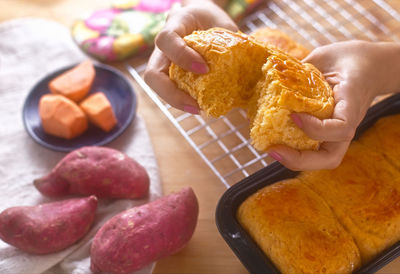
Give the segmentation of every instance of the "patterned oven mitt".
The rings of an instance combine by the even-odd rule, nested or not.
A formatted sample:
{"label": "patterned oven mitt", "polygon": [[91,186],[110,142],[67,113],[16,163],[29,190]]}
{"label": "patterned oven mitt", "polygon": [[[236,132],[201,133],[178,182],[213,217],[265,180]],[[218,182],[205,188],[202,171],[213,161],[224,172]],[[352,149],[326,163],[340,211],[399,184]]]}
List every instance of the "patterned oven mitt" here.
{"label": "patterned oven mitt", "polygon": [[[169,10],[175,5],[180,5],[180,0],[117,0],[112,2],[112,7],[96,11],[84,19],[80,19],[75,22],[72,27],[72,36],[81,49],[85,52],[101,61],[119,61],[140,53],[154,45],[154,38],[161,29],[165,21]],[[235,19],[238,19],[263,0],[230,0],[225,10]]]}

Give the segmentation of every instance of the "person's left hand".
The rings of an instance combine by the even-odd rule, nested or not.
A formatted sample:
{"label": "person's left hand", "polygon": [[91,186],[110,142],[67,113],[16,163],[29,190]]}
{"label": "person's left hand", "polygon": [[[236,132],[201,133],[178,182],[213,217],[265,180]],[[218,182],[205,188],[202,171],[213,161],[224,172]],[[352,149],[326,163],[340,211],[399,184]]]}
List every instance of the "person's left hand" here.
{"label": "person's left hand", "polygon": [[205,30],[214,27],[220,27],[235,31],[237,30],[237,26],[225,11],[219,7],[212,1],[192,1],[186,6],[171,11],[164,27],[156,37],[156,46],[150,58],[144,75],[144,79],[149,86],[162,98],[173,107],[194,114],[199,114],[200,111],[196,100],[182,90],[178,89],[176,85],[169,77],[169,65],[173,62],[184,69],[199,74],[208,73],[208,67],[201,55],[187,45],[183,39],[184,36],[190,34],[196,30]]}
{"label": "person's left hand", "polygon": [[302,61],[314,64],[324,75],[327,81],[333,87],[334,97],[336,105],[331,119],[321,120],[311,115],[304,113],[292,113],[292,121],[312,139],[322,141],[318,151],[300,151],[281,145],[275,146],[269,149],[269,155],[290,169],[297,170],[331,169],[337,167],[341,162],[355,133],[356,128],[364,117],[374,98],[384,92],[395,92],[397,88],[400,88],[398,75],[400,72],[398,63],[400,59],[400,46],[394,43],[375,43],[359,41],[347,41],[324,46],[316,49]]}

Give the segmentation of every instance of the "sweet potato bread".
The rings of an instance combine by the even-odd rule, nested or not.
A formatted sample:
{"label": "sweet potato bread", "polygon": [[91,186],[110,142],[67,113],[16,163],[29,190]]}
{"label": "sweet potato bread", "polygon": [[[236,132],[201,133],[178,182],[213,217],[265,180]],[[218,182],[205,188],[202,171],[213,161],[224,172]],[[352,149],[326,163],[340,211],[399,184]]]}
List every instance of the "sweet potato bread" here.
{"label": "sweet potato bread", "polygon": [[91,270],[95,273],[131,273],[158,259],[174,254],[186,245],[193,235],[197,223],[198,213],[198,204],[196,196],[191,188],[187,187],[176,193],[173,193],[147,204],[129,209],[111,218],[95,235],[91,248]]}
{"label": "sweet potato bread", "polygon": [[52,170],[49,174],[34,181],[36,188],[44,195],[52,197],[57,197],[71,194],[88,195],[96,195],[97,197],[116,198],[140,198],[147,195],[149,187],[149,177],[146,170],[138,162],[121,152],[110,148],[92,146],[90,147],[84,147],[73,151],[66,155]]}
{"label": "sweet potato bread", "polygon": [[333,112],[334,102],[332,95],[332,91],[329,85],[324,79],[321,73],[311,64],[306,63],[304,64],[286,54],[282,53],[281,51],[270,49],[270,54],[267,58],[267,62],[262,66],[263,77],[257,84],[255,88],[253,97],[248,107],[248,115],[251,121],[250,134],[254,147],[259,150],[267,150],[271,145],[282,144],[287,145],[301,150],[318,149],[319,142],[311,139],[300,129],[296,126],[289,115],[294,112],[304,112],[309,113],[321,119],[329,118]]}
{"label": "sweet potato bread", "polygon": [[267,48],[257,42],[251,37],[239,32],[236,33],[218,28],[214,28],[207,31],[196,31],[189,35],[184,37],[185,42],[191,47],[201,54],[208,64],[210,72],[203,75],[199,75],[186,71],[172,63],[170,69],[170,78],[175,81],[179,88],[187,92],[198,101],[201,108],[209,115],[216,117],[225,114],[234,107],[246,107],[248,99],[253,95],[253,87],[261,76],[261,67],[265,62],[268,52]]}
{"label": "sweet potato bread", "polygon": [[400,137],[400,114],[380,118],[371,128],[360,137],[359,142],[369,147],[374,150],[381,152],[385,156],[387,160],[399,169],[400,169],[400,147],[399,143]]}
{"label": "sweet potato bread", "polygon": [[[368,263],[380,253],[400,240],[400,171],[398,153],[398,146],[400,130],[400,115],[394,115],[380,119],[357,140],[352,142],[340,166],[332,170],[323,170],[302,172],[294,179],[284,182],[279,182],[268,186],[246,199],[240,207],[237,213],[238,219],[264,252],[272,259],[276,266],[285,273],[290,273],[290,267],[294,267],[296,273],[318,273],[317,269],[305,271],[305,267],[311,268],[315,266],[309,259],[301,256],[302,252],[297,250],[310,250],[311,258],[324,258],[326,267],[326,273],[337,273],[334,269],[329,267],[337,264],[347,267],[347,262],[331,255],[326,257],[320,254],[321,247],[326,243],[323,238],[318,238],[304,232],[310,230],[325,229],[328,223],[334,223],[321,208],[327,207],[336,223],[345,229],[338,234],[330,234],[331,236],[344,237],[350,236],[356,245],[361,259],[362,264]],[[348,258],[354,258],[354,253],[348,249],[343,248],[342,255]],[[337,243],[329,243],[330,250],[336,250]],[[354,265],[353,271],[359,264],[359,257]],[[289,192],[289,188],[296,188],[297,192]],[[352,269],[348,268],[345,272],[350,273]],[[303,200],[298,199],[303,196]]]}
{"label": "sweet potato bread", "polygon": [[0,238],[7,243],[27,252],[35,254],[45,254],[55,252],[71,246],[86,234],[94,221],[97,204],[97,199],[94,195],[86,198],[78,198],[48,203],[35,206],[21,206],[9,208],[3,211],[0,215]]}
{"label": "sweet potato bread", "polygon": [[290,179],[263,188],[245,200],[240,206],[237,213],[237,219],[275,264],[282,273],[349,273],[360,266],[360,254],[352,238],[337,220],[328,205],[315,193],[297,179]]}
{"label": "sweet potato bread", "polygon": [[340,166],[333,170],[325,170],[309,172],[303,172],[299,179],[322,197],[329,205],[335,213],[338,219],[351,234],[358,245],[363,263],[367,262],[373,258],[380,252],[400,240],[400,172],[391,163],[387,161],[383,154],[375,151],[355,140],[351,145]]}
{"label": "sweet potato bread", "polygon": [[273,145],[284,144],[302,150],[318,148],[319,142],[311,139],[291,121],[290,114],[294,112],[306,112],[316,116],[321,119],[329,118],[332,114],[334,106],[333,92],[321,73],[312,64],[304,64],[287,54],[274,47],[261,44],[252,37],[239,32],[235,33],[224,29],[214,28],[204,31],[196,31],[184,38],[187,44],[200,53],[207,62],[210,69],[209,73],[200,75],[186,71],[172,63],[168,72],[179,88],[187,92],[196,99],[200,107],[209,115],[217,117],[225,114],[234,107],[240,107],[248,109],[248,115],[251,121],[251,136],[254,147],[261,151],[266,150]]}

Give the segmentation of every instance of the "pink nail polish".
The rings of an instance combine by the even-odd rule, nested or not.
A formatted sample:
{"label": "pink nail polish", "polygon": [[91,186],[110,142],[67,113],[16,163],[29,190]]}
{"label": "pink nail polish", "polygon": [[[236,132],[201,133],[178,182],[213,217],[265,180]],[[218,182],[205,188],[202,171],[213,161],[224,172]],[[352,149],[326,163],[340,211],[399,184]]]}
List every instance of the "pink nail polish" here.
{"label": "pink nail polish", "polygon": [[300,128],[304,127],[303,126],[302,120],[301,120],[299,116],[295,114],[291,114],[291,117],[294,123]]}
{"label": "pink nail polish", "polygon": [[277,161],[281,161],[283,159],[281,155],[276,152],[272,151],[271,151],[267,153],[269,154],[268,155]]}
{"label": "pink nail polish", "polygon": [[189,113],[197,115],[201,113],[200,112],[198,108],[190,105],[184,105],[184,108],[183,106],[184,111]]}
{"label": "pink nail polish", "polygon": [[198,62],[193,62],[191,66],[192,71],[199,74],[203,74],[208,72],[208,68],[206,64]]}

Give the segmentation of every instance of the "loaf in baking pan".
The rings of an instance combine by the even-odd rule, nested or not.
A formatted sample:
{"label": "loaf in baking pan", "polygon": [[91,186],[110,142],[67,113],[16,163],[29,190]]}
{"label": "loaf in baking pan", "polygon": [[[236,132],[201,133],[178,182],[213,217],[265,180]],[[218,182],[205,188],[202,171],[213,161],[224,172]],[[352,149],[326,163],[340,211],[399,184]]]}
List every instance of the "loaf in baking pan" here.
{"label": "loaf in baking pan", "polygon": [[[248,232],[258,245],[283,273],[290,273],[293,266],[293,273],[338,273],[327,266],[338,264],[345,268],[348,264],[330,254],[330,258],[324,256],[319,248],[328,244],[331,250],[338,249],[337,243],[326,243],[326,238],[317,237],[313,234],[303,232],[313,229],[327,231],[327,222],[336,223],[343,228],[338,234],[328,233],[337,237],[349,237],[353,239],[361,259],[361,265],[366,265],[384,251],[400,241],[400,177],[399,158],[394,158],[398,150],[396,145],[400,139],[394,139],[399,132],[400,115],[394,115],[380,119],[357,140],[352,142],[339,167],[331,170],[322,170],[302,172],[293,179],[279,182],[269,185],[247,198],[240,206],[237,212],[237,218],[244,229]],[[302,252],[310,246],[315,246],[310,252],[310,256],[318,260],[322,257],[325,261],[325,267],[315,265],[306,259]],[[343,257],[354,258],[354,254],[348,249],[343,248],[340,252]],[[297,191],[287,195],[289,185]],[[316,267],[312,270],[305,271],[303,264],[309,267]],[[345,273],[350,273],[352,269],[343,268]],[[330,217],[326,219],[326,212],[330,212]],[[304,198],[300,204],[298,197]],[[295,263],[297,259],[302,263]]]}
{"label": "loaf in baking pan", "polygon": [[369,261],[386,248],[400,240],[400,173],[391,163],[387,161],[383,154],[375,151],[357,142],[353,142],[343,160],[342,164],[337,169],[309,172],[305,172],[299,177],[303,182],[317,193],[327,202],[343,225],[351,234],[359,247],[361,256],[364,263]]}
{"label": "loaf in baking pan", "polygon": [[396,114],[398,115],[393,115],[384,117],[380,119],[366,132],[360,137],[359,141],[370,148],[383,153],[387,160],[399,169],[400,169],[400,147],[399,143],[400,137],[400,114]]}
{"label": "loaf in baking pan", "polygon": [[351,236],[337,220],[331,209],[319,195],[295,178],[273,184],[263,188],[248,198],[240,206],[237,212],[237,218],[239,222],[275,264],[282,273],[349,273],[360,266],[360,254]]}

